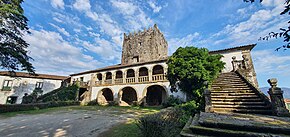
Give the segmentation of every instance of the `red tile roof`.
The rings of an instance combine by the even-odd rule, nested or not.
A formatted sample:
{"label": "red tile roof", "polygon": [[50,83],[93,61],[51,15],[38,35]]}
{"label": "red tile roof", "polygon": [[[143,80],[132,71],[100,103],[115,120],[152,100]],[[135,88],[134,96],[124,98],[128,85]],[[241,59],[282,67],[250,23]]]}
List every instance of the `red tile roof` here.
{"label": "red tile roof", "polygon": [[16,72],[4,71],[0,71],[0,75],[4,76],[19,77],[32,78],[45,79],[60,80],[64,80],[68,78],[70,77],[64,76],[53,75],[43,74],[35,74],[35,75],[23,72]]}

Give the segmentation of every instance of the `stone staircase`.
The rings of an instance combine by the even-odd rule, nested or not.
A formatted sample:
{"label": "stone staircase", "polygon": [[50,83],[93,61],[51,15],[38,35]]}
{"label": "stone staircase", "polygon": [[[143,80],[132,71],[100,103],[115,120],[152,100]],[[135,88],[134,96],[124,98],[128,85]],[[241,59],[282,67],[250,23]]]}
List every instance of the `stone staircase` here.
{"label": "stone staircase", "polygon": [[249,82],[243,76],[236,72],[230,72],[226,73],[222,73],[213,83],[211,87],[211,112],[224,113],[232,112],[239,113],[246,113],[267,114],[272,114],[271,108],[271,104],[268,98],[261,92]]}
{"label": "stone staircase", "polygon": [[227,114],[211,113],[207,113],[201,112],[200,114],[196,114],[195,117],[190,119],[180,133],[181,137],[239,137],[290,137],[290,128],[289,126],[290,122],[290,118],[286,117],[279,117],[266,115],[252,114],[243,114],[235,113]]}

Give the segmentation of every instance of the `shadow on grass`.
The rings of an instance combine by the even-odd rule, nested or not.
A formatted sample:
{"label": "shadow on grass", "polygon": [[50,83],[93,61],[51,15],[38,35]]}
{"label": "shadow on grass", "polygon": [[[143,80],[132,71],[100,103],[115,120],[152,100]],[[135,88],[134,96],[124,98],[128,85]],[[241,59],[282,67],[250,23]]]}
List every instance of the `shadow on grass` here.
{"label": "shadow on grass", "polygon": [[123,123],[118,124],[114,126],[108,130],[104,132],[97,136],[100,137],[142,137],[141,134],[141,132],[136,124],[134,120],[130,120],[130,121]]}

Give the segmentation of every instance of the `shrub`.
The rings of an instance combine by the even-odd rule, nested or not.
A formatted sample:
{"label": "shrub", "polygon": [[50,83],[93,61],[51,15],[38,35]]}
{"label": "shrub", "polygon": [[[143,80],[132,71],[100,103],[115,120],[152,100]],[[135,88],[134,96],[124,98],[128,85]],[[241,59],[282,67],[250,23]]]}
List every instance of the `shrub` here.
{"label": "shrub", "polygon": [[183,104],[181,104],[177,106],[176,107],[180,109],[182,111],[182,115],[180,119],[180,122],[184,123],[184,124],[189,120],[190,116],[194,116],[199,110],[199,104],[198,104],[193,100],[194,101],[187,102]]}
{"label": "shrub", "polygon": [[164,108],[169,107],[173,107],[179,105],[183,103],[178,97],[174,97],[173,95],[170,95],[165,102],[162,103],[162,105]]}
{"label": "shrub", "polygon": [[168,109],[163,110],[160,112],[155,114],[147,115],[138,119],[137,121],[137,125],[142,133],[143,136],[146,137],[174,137],[178,135],[179,135],[180,132],[184,125],[180,120],[183,112],[178,108],[170,108]]}
{"label": "shrub", "polygon": [[59,101],[72,101],[76,99],[77,93],[79,89],[80,88],[76,85],[72,85],[72,86],[65,87],[61,87],[52,91],[41,96],[37,98],[38,102],[42,102]]}
{"label": "shrub", "polygon": [[14,104],[0,105],[0,113],[11,112],[21,111],[34,110],[43,109],[53,107],[68,106],[75,105],[79,105],[79,102],[73,101],[63,101],[61,102],[51,102],[43,103],[27,104]]}
{"label": "shrub", "polygon": [[96,99],[93,100],[88,102],[87,105],[88,106],[94,106],[99,104],[97,102]]}

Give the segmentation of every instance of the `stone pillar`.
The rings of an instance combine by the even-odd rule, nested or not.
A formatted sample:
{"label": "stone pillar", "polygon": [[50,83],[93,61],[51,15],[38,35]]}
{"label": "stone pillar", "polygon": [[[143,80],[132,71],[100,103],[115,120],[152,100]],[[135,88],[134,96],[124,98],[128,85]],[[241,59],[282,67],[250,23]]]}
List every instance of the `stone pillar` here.
{"label": "stone pillar", "polygon": [[115,84],[115,81],[116,77],[115,79],[116,74],[116,70],[115,72],[111,72],[112,74],[112,84]]}
{"label": "stone pillar", "polygon": [[233,71],[236,71],[237,69],[236,62],[235,64],[236,60],[236,56],[234,56],[233,55],[232,60],[231,64],[232,62]]}
{"label": "stone pillar", "polygon": [[152,79],[152,69],[149,69],[148,72],[149,80],[151,83]]}
{"label": "stone pillar", "polygon": [[123,74],[123,78],[122,76],[123,80],[123,83],[126,83],[126,72],[121,73]]}
{"label": "stone pillar", "polygon": [[139,75],[139,69],[138,69],[136,70],[135,71],[135,83],[139,82],[138,81]]}
{"label": "stone pillar", "polygon": [[277,79],[273,78],[272,79],[268,79],[268,83],[270,84],[271,88],[269,88],[268,94],[270,95],[272,107],[273,113],[278,116],[290,116],[289,112],[286,108],[286,107],[283,96],[283,90],[282,92],[281,88],[277,87]]}
{"label": "stone pillar", "polygon": [[212,112],[212,108],[211,97],[211,92],[208,87],[208,82],[206,81],[205,80],[204,85],[206,85],[206,89],[204,90],[205,104],[205,112]]}
{"label": "stone pillar", "polygon": [[101,83],[102,85],[105,84],[106,74],[107,73],[102,73],[102,82]]}

